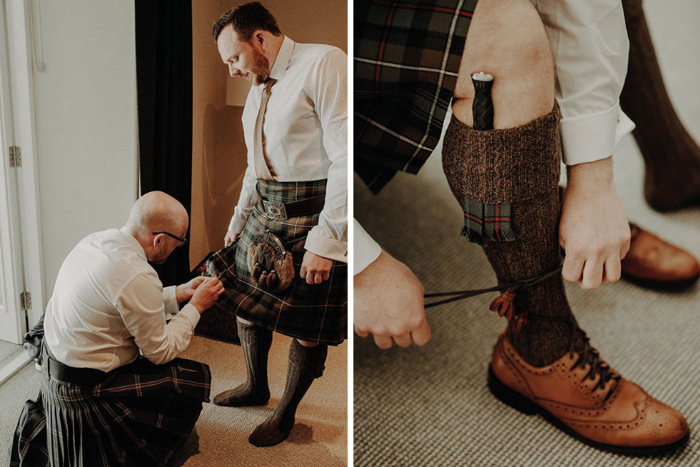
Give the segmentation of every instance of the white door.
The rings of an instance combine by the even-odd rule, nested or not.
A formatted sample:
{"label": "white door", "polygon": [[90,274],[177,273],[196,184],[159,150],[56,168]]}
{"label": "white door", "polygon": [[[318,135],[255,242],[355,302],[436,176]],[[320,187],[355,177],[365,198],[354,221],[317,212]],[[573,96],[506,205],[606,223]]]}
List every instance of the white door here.
{"label": "white door", "polygon": [[17,344],[22,343],[22,336],[26,329],[26,321],[20,303],[20,295],[24,288],[22,265],[22,247],[21,243],[18,195],[18,179],[17,168],[11,167],[10,158],[11,147],[15,146],[9,67],[9,51],[6,37],[4,33],[7,29],[4,1],[0,10],[0,22],[3,32],[0,36],[0,339]]}

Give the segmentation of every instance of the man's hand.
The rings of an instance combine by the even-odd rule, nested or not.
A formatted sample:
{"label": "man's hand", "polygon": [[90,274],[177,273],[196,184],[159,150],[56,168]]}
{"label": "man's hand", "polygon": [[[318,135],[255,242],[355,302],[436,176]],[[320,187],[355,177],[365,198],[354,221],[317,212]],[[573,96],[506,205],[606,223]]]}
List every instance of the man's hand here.
{"label": "man's hand", "polygon": [[190,302],[200,313],[200,314],[214,305],[223,291],[224,291],[224,287],[220,280],[212,277],[208,277],[203,280],[196,289]]}
{"label": "man's hand", "polygon": [[621,259],[625,257],[630,247],[630,231],[627,218],[614,186],[612,175],[612,157],[599,161],[571,166],[568,170],[568,184],[563,204],[559,232],[559,240],[566,253],[562,273],[564,279],[573,282],[578,282],[582,288],[590,290],[598,288],[602,282],[613,282],[619,280],[621,273]]}
{"label": "man's hand", "polygon": [[239,237],[240,233],[234,233],[233,231],[229,230],[228,230],[224,240],[225,244],[225,246],[227,246],[234,241]]}
{"label": "man's hand", "polygon": [[328,280],[333,261],[333,260],[319,256],[309,251],[307,251],[304,256],[300,272],[300,277],[307,280],[305,281],[309,284],[319,284],[326,280]]}
{"label": "man's hand", "polygon": [[363,271],[354,277],[354,327],[357,334],[363,338],[372,333],[378,348],[387,349],[392,346],[392,340],[402,347],[407,347],[414,343],[421,346],[426,344],[431,339],[431,332],[425,316],[424,299],[424,290],[420,281],[407,266],[382,251],[379,257]]}
{"label": "man's hand", "polygon": [[199,285],[207,279],[201,276],[195,278],[184,284],[176,286],[176,298],[178,303],[191,299]]}

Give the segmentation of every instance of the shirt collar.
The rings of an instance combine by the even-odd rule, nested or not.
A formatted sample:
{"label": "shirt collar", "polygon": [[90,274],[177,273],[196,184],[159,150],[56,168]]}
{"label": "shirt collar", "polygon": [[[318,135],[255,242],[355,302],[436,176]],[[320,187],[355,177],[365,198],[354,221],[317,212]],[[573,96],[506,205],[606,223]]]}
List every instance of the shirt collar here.
{"label": "shirt collar", "polygon": [[137,253],[139,257],[140,257],[146,261],[148,261],[147,257],[143,248],[138,241],[128,231],[126,225],[119,230],[121,234],[125,237],[126,241],[132,246]]}
{"label": "shirt collar", "polygon": [[286,36],[284,36],[284,40],[278,53],[270,73],[269,77],[278,81],[283,79],[291,59],[292,54],[294,50],[295,42]]}

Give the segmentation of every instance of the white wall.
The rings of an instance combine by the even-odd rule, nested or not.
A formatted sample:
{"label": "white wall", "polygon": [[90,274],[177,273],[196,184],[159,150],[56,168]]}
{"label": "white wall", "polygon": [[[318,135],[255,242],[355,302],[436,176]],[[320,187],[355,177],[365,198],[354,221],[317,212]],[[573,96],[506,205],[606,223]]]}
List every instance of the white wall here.
{"label": "white wall", "polygon": [[92,232],[122,226],[137,195],[137,134],[134,2],[121,0],[64,0],[60,2],[40,2],[41,28],[35,31],[35,40],[41,35],[41,46],[46,71],[40,72],[34,67],[34,82],[37,150],[46,298],[50,298],[59,268],[67,254],[83,237]]}

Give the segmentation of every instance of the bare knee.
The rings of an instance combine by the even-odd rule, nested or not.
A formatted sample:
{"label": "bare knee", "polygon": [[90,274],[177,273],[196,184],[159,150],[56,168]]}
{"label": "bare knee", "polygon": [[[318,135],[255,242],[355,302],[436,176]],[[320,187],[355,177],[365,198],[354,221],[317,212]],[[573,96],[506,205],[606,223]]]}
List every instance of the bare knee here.
{"label": "bare knee", "polygon": [[473,72],[483,71],[494,76],[492,95],[494,106],[494,128],[510,128],[524,124],[551,111],[555,98],[554,66],[551,48],[543,25],[538,13],[528,0],[481,0],[476,9],[469,29],[455,90],[453,109],[455,117],[471,126],[473,121],[471,106],[474,94],[471,76]]}
{"label": "bare knee", "polygon": [[302,346],[307,347],[314,347],[318,345],[318,343],[316,342],[306,341],[298,339],[297,340]]}

